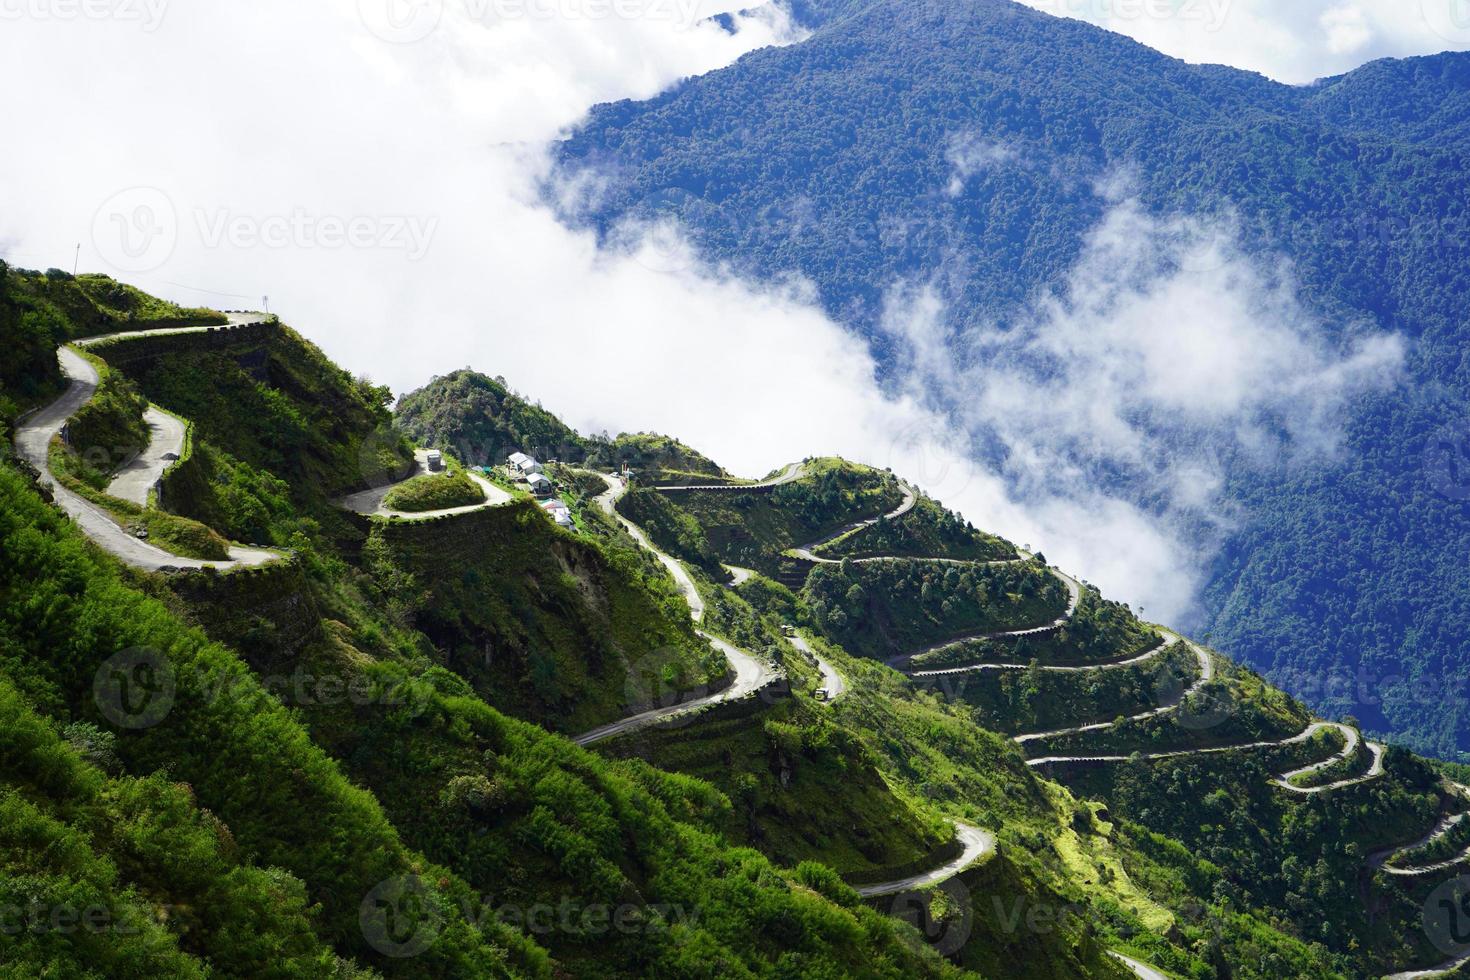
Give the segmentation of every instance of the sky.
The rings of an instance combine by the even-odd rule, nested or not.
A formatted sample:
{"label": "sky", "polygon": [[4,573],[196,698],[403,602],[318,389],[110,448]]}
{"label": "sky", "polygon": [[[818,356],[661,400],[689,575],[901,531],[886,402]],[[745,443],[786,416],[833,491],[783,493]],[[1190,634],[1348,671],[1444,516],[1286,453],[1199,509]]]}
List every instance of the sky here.
{"label": "sky", "polygon": [[[1392,336],[1362,335],[1346,351],[1325,349],[1284,281],[1233,252],[1230,228],[1196,224],[1162,227],[1135,212],[1124,188],[1074,275],[1030,312],[1031,329],[1006,343],[980,333],[965,343],[998,345],[988,375],[954,371],[936,298],[894,283],[887,324],[908,358],[895,383],[880,387],[868,348],[822,314],[801,282],[754,283],[702,265],[676,227],[641,228],[616,252],[558,223],[535,190],[547,170],[547,145],[601,100],[643,98],[765,45],[799,43],[802,31],[776,10],[742,18],[733,36],[703,19],[747,4],[676,0],[253,0],[248,4],[185,4],[159,0],[0,0],[0,81],[6,88],[7,149],[0,157],[0,255],[21,266],[107,272],[182,303],[255,310],[265,302],[347,368],[404,392],[461,366],[500,376],[583,431],[660,431],[677,435],[735,471],[758,476],[803,455],[835,453],[896,469],[985,528],[1009,535],[1164,619],[1188,614],[1201,564],[1185,525],[1229,523],[1217,500],[1214,454],[1260,445],[1262,418],[1285,410],[1308,452],[1330,453],[1340,406],[1358,390],[1392,383],[1400,352]],[[1470,11],[1450,1],[1038,0],[1031,5],[1093,21],[1190,60],[1227,62],[1297,83],[1374,58],[1470,46]],[[1176,408],[1143,339],[1180,307],[1216,309],[1197,333],[1175,337],[1176,350],[1219,394],[1193,421],[1209,437],[1184,454],[1139,419]],[[1109,440],[1093,461],[1126,461],[1168,489],[1161,517],[1098,492],[1086,467],[1069,466],[1083,413],[1108,424]],[[1075,398],[1046,411],[1015,411],[1038,378],[1031,365],[1083,341],[1102,346],[1065,362]],[[1000,473],[970,463],[969,437],[1002,421],[1014,465]],[[980,168],[1008,164],[1005,150],[956,135],[952,190]],[[1309,366],[1300,388],[1259,357],[1266,349]],[[1136,274],[1122,289],[1105,283],[1120,250]],[[1245,299],[1216,302],[1245,283]]]}

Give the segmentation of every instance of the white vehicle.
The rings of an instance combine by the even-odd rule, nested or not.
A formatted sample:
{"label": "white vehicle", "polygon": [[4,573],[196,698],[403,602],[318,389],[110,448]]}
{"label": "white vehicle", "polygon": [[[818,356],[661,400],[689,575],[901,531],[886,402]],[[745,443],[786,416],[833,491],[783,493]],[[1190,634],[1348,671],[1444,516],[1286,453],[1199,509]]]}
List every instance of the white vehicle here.
{"label": "white vehicle", "polygon": [[440,451],[434,450],[430,450],[425,454],[425,459],[428,470],[432,472],[438,472],[444,468],[442,455]]}

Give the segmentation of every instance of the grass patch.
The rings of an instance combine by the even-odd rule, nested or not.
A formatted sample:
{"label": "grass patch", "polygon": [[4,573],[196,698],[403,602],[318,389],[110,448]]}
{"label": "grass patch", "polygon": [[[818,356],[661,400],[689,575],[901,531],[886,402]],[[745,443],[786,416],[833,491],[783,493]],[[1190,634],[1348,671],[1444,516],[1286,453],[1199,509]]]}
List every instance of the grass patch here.
{"label": "grass patch", "polygon": [[484,502],[486,498],[482,488],[461,469],[443,474],[427,474],[412,478],[392,490],[384,500],[384,505],[391,510],[412,513],[449,509],[476,505]]}

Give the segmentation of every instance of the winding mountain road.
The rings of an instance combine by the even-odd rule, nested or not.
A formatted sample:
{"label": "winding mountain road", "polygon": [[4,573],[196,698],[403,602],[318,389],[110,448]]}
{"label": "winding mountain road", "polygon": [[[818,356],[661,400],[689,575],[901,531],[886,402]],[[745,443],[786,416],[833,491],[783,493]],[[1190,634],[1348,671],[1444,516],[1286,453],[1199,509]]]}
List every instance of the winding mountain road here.
{"label": "winding mountain road", "polygon": [[1426,980],[1448,976],[1470,963],[1470,951],[1433,968],[1395,973],[1384,977],[1383,980]]}
{"label": "winding mountain road", "polygon": [[[69,386],[59,398],[16,425],[14,440],[17,454],[38,470],[41,484],[50,491],[57,505],[73,519],[91,541],[124,563],[151,572],[180,569],[227,568],[261,565],[284,557],[276,551],[230,544],[228,560],[210,561],[181,557],[131,535],[101,508],[61,485],[49,468],[49,446],[68,421],[93,397],[101,380],[95,367],[69,345],[58,350],[58,361]],[[161,460],[164,453],[182,445],[181,433],[177,443],[144,453],[150,459],[129,475],[123,487],[130,490]],[[199,333],[218,328],[193,327],[108,335],[77,342],[81,347],[107,339],[154,335]],[[258,314],[231,314],[230,327],[258,321]],[[162,436],[172,439],[173,427],[161,427]]]}
{"label": "winding mountain road", "polygon": [[[705,631],[696,629],[697,633],[725,655],[735,673],[734,681],[727,687],[715,693],[650,709],[596,728],[575,738],[577,744],[585,746],[716,704],[741,698],[759,690],[783,676],[780,670],[763,659]],[[697,624],[704,619],[705,605],[692,578],[681,562],[659,549],[643,530],[617,510],[616,503],[627,491],[627,485],[618,477],[593,471],[579,471],[593,473],[605,482],[607,489],[595,498],[596,504],[622,526],[643,547],[649,551],[670,572],[688,604],[692,620]]]}
{"label": "winding mountain road", "polygon": [[485,495],[484,501],[459,507],[417,512],[396,511],[386,507],[384,501],[394,489],[409,480],[432,473],[428,466],[428,449],[419,449],[415,451],[416,469],[407,476],[392,483],[351,494],[337,501],[337,506],[365,516],[392,517],[407,521],[421,521],[470,513],[504,505],[514,501],[513,495],[476,473],[466,470],[466,475],[481,488]]}
{"label": "winding mountain road", "polygon": [[1166,974],[1150,966],[1115,951],[1108,951],[1108,955],[1119,961],[1133,973],[1140,980],[1169,980]]}
{"label": "winding mountain road", "polygon": [[954,823],[957,838],[963,846],[962,853],[954,859],[926,872],[888,882],[860,886],[855,889],[862,897],[880,897],[929,887],[947,880],[982,859],[994,853],[996,849],[996,839],[992,833],[957,820]]}
{"label": "winding mountain road", "polygon": [[[1354,755],[1361,739],[1356,730],[1336,723],[1316,722],[1297,735],[1278,741],[1128,755],[1056,756],[1027,760],[1030,767],[1073,762],[1122,762],[1134,758],[1154,760],[1229,753],[1304,743],[1321,731],[1335,728],[1344,735],[1344,748],[1330,758],[1278,776],[1272,784],[1295,794],[1311,795],[1361,783],[1382,776],[1384,746],[1368,742],[1373,761],[1366,773],[1319,786],[1294,786],[1291,779],[1321,771]],[[888,665],[918,679],[974,672],[1029,669],[1027,664],[984,663],[932,670],[911,670],[914,658],[975,640],[1042,635],[1067,624],[1075,615],[1083,595],[1081,583],[1057,569],[1049,570],[1068,587],[1069,601],[1061,616],[1047,625],[1012,631],[988,631],[950,640],[889,659]],[[1166,703],[1124,720],[1139,721],[1173,712],[1215,678],[1215,660],[1206,650],[1170,631],[1162,630],[1163,642],[1144,653],[1108,663],[1076,666],[1042,666],[1041,670],[1078,675],[1091,671],[1123,669],[1166,657],[1180,642],[1186,643],[1199,662],[1195,680]],[[964,848],[957,859],[918,875],[857,888],[860,895],[873,898],[927,887],[943,882],[996,850],[994,834],[955,820],[956,833]],[[674,576],[690,603],[696,622],[703,615],[703,603],[682,564],[655,547],[644,532],[616,510],[615,503],[626,489],[615,478],[599,474],[609,487],[597,500],[640,544],[652,551]],[[813,564],[837,564],[841,561],[816,554],[817,548],[877,523],[880,517],[849,524],[823,539],[788,551],[788,555]],[[848,690],[844,677],[819,656],[805,637],[792,636],[792,645],[816,661],[828,691],[834,699]],[[1056,736],[1107,730],[1117,723],[1110,721],[1017,736],[1013,740],[1021,744]],[[686,709],[685,705],[641,714],[588,734],[596,739],[605,729],[609,735]],[[1108,953],[1142,980],[1167,980],[1165,973],[1116,951]],[[898,556],[877,556],[850,560],[856,562],[897,561],[930,561],[963,565],[1009,563]],[[899,518],[915,506],[918,494],[905,483],[901,506],[883,516],[887,519]],[[753,574],[750,570],[726,566],[738,586]],[[776,482],[789,482],[799,476],[799,467],[787,467]],[[663,488],[686,492],[716,488],[679,487]],[[1407,977],[1434,974],[1403,974]]]}
{"label": "winding mountain road", "polygon": [[1361,741],[1361,736],[1357,730],[1348,726],[1338,724],[1333,726],[1346,738],[1344,748],[1337,754],[1314,764],[1283,774],[1274,781],[1276,785],[1291,792],[1307,795],[1312,795],[1368,781],[1383,775],[1383,759],[1387,748],[1377,743],[1366,743],[1372,759],[1369,769],[1363,775],[1317,786],[1303,787],[1291,783],[1294,778],[1310,775],[1324,770],[1337,763],[1350,759],[1355,753]]}
{"label": "winding mountain road", "polygon": [[1355,750],[1358,737],[1356,731],[1348,726],[1333,722],[1314,722],[1301,733],[1281,740],[1128,755],[1052,756],[1027,760],[1027,765],[1033,767],[1055,764],[1125,762],[1135,758],[1144,761],[1175,759],[1196,755],[1211,755],[1288,746],[1308,741],[1318,732],[1330,729],[1338,730],[1348,743],[1344,749],[1329,759],[1304,769],[1287,773],[1273,780],[1273,784],[1293,792],[1310,795],[1359,784],[1383,775],[1382,751],[1374,751],[1374,759],[1368,773],[1315,787],[1302,787],[1291,785],[1288,778],[1319,770],[1348,757]]}
{"label": "winding mountain road", "polygon": [[1366,860],[1370,869],[1379,870],[1391,876],[1410,878],[1434,874],[1470,863],[1470,845],[1448,859],[1425,865],[1395,865],[1387,863],[1396,858],[1413,852],[1436,842],[1447,835],[1470,817],[1470,788],[1457,783],[1448,783],[1452,790],[1466,809],[1445,815],[1423,836],[1407,844],[1385,848],[1371,853]]}
{"label": "winding mountain road", "polygon": [[107,494],[142,507],[147,506],[149,494],[158,483],[167,468],[182,455],[187,437],[187,426],[181,419],[150,404],[143,416],[149,430],[149,443],[137,456],[117,471],[107,489]]}
{"label": "winding mountain road", "polygon": [[815,661],[822,679],[822,688],[828,692],[828,701],[834,701],[847,692],[848,686],[845,678],[832,664],[820,656],[805,638],[797,634],[788,637],[789,642],[796,648],[809,656]]}
{"label": "winding mountain road", "polygon": [[758,490],[783,485],[800,479],[805,474],[805,463],[798,462],[789,464],[782,468],[775,476],[765,480],[747,483],[709,484],[675,485],[663,485],[651,487],[656,491],[667,492],[713,491],[730,493],[743,491]]}
{"label": "winding mountain road", "polygon": [[[1123,719],[1127,721],[1140,721],[1166,714],[1174,710],[1190,696],[1196,693],[1214,678],[1214,662],[1207,652],[1192,643],[1188,647],[1197,656],[1198,668],[1196,680],[1176,697],[1157,707]],[[1065,735],[1104,730],[1115,726],[1116,720],[1101,722],[1048,731],[1019,735],[1012,738],[1018,745]],[[1108,670],[1141,662],[1160,655],[1182,641],[1176,634],[1168,633],[1162,646],[1140,658],[1087,669]],[[1051,668],[1055,670],[1075,670],[1079,668]]]}

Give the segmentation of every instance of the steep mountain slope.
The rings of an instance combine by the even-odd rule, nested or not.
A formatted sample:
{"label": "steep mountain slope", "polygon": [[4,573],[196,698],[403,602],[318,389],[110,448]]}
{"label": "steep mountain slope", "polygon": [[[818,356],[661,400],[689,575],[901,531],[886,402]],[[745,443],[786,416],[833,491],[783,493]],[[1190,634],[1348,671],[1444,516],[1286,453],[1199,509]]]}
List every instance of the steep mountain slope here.
{"label": "steep mountain slope", "polygon": [[[734,481],[698,452],[660,435],[589,441],[588,463],[551,468],[576,521],[562,529],[492,473],[497,500],[427,518],[348,506],[353,455],[367,483],[410,447],[384,425],[383,402],[283,325],[236,316],[228,326],[97,343],[95,363],[201,414],[189,421],[194,454],[214,452],[242,495],[266,494],[264,561],[182,569],[139,564],[92,520],[76,524],[45,499],[51,465],[0,461],[0,840],[7,840],[0,891],[25,905],[32,927],[3,953],[22,973],[321,976],[624,976],[1121,977],[1155,968],[1193,977],[1361,976],[1444,961],[1453,951],[1418,916],[1465,865],[1455,817],[1468,807],[1448,773],[1311,714],[1257,677],[949,513],[890,472],[833,458],[790,462],[762,481]],[[45,926],[80,902],[99,906],[130,931],[115,944]],[[469,389],[436,413],[451,428],[494,425]],[[228,389],[266,415],[241,421],[198,389]],[[643,461],[630,486],[610,470],[624,452]],[[283,466],[273,429],[304,449]],[[108,412],[131,418],[137,402],[112,398]],[[169,489],[146,510],[192,498]],[[89,404],[51,393],[74,417]]]}
{"label": "steep mountain slope", "polygon": [[[1218,66],[1187,66],[1116,35],[999,0],[920,3],[879,2],[805,7],[817,30],[805,43],[758,52],[646,102],[599,106],[560,150],[565,172],[595,171],[599,193],[571,215],[616,240],[625,219],[678,218],[709,258],[766,279],[797,273],[813,281],[828,312],[868,336],[887,369],[898,370],[893,336],[879,327],[892,288],[928,285],[950,304],[946,326],[962,333],[984,324],[1014,325],[1040,294],[1061,289],[1093,232],[1114,205],[1118,174],[1149,215],[1227,217],[1244,250],[1270,269],[1285,268],[1308,313],[1328,324],[1328,344],[1345,344],[1366,324],[1408,340],[1407,378],[1391,391],[1360,397],[1346,425],[1341,452],[1303,467],[1264,466],[1245,452],[1226,457],[1226,501],[1248,517],[1221,545],[1204,596],[1211,635],[1223,646],[1326,709],[1354,711],[1367,725],[1450,757],[1470,748],[1470,709],[1453,692],[1413,693],[1431,677],[1463,674],[1468,614],[1462,556],[1470,545],[1470,517],[1464,502],[1465,418],[1470,381],[1465,358],[1470,138],[1464,111],[1470,54],[1377,63],[1313,86],[1296,88]],[[1153,506],[1158,491],[1152,476],[1098,465],[1088,473],[1099,484]],[[1005,454],[981,438],[975,452],[1004,469]],[[1324,686],[1309,682],[1332,670],[1362,682]]]}

